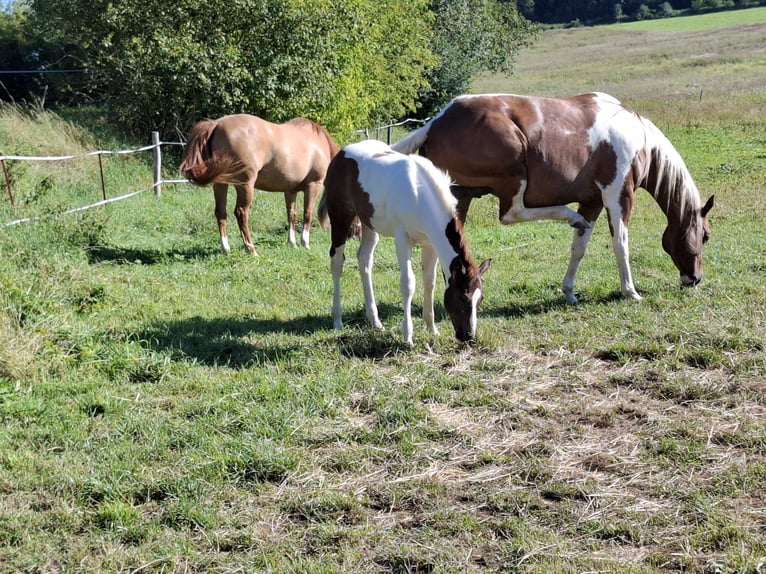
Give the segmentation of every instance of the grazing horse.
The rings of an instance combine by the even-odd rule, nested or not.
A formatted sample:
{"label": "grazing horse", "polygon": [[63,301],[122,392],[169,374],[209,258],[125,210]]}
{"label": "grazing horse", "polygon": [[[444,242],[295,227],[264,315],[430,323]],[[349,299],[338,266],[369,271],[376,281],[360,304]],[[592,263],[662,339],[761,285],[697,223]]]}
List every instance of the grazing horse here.
{"label": "grazing horse", "polygon": [[342,315],[340,282],[344,260],[344,248],[350,224],[358,217],[362,224],[361,241],[357,256],[362,280],[367,317],[374,328],[382,329],[374,296],[371,275],[374,251],[380,234],[394,237],[400,270],[400,289],[404,307],[403,337],[409,346],[413,346],[413,328],[410,308],[415,289],[415,277],[412,270],[411,255],[413,244],[421,244],[424,291],[423,315],[428,328],[432,334],[438,333],[434,320],[433,297],[437,264],[440,263],[447,284],[444,296],[444,305],[450,317],[458,340],[467,341],[475,337],[478,307],[483,297],[482,273],[489,267],[490,259],[477,266],[472,258],[464,236],[462,224],[456,216],[456,200],[450,192],[450,178],[424,157],[405,155],[392,151],[387,144],[374,140],[366,140],[343,148],[330,164],[325,182],[326,186],[319,207],[319,220],[324,229],[331,223],[331,265],[334,287],[332,314],[335,329],[342,327]]}
{"label": "grazing horse", "polygon": [[[624,107],[617,99],[602,93],[591,93],[563,99],[497,94],[458,96],[429,122],[392,146],[397,151],[412,153],[418,149],[436,165],[448,172],[457,185],[452,191],[458,196],[458,213],[464,222],[472,198],[491,193],[499,197],[499,220],[504,224],[543,219],[564,220],[575,228],[569,265],[561,286],[568,303],[575,303],[574,278],[600,212],[606,207],[614,252],[617,258],[622,295],[635,299],[641,299],[634,286],[629,265],[628,228],[636,188],[643,187],[654,197],[668,220],[661,244],[678,269],[682,285],[696,285],[703,278],[702,249],[710,234],[707,216],[714,203],[712,195],[703,206],[697,188],[683,160],[669,141],[651,121]],[[579,203],[577,213],[566,205],[570,203]]]}
{"label": "grazing horse", "polygon": [[288,224],[288,242],[295,247],[296,199],[298,191],[304,192],[304,215],[301,242],[304,247],[309,247],[309,237],[315,199],[321,192],[327,167],[339,148],[326,129],[306,118],[295,118],[283,124],[274,124],[252,115],[237,114],[225,116],[216,120],[203,120],[194,125],[179,169],[187,179],[200,186],[213,185],[215,200],[215,213],[219,228],[221,248],[224,253],[230,252],[227,230],[226,202],[228,186],[233,184],[237,192],[235,215],[246,250],[255,254],[249,228],[249,210],[255,189],[284,192]]}

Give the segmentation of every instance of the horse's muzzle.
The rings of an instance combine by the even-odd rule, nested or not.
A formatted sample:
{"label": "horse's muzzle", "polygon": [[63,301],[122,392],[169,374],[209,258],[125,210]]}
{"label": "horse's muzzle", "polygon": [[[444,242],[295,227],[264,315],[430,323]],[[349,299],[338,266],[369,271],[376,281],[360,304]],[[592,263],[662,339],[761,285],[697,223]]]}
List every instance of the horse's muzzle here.
{"label": "horse's muzzle", "polygon": [[695,275],[685,275],[685,274],[680,277],[682,285],[686,287],[692,287],[698,285],[701,281],[702,277]]}
{"label": "horse's muzzle", "polygon": [[475,340],[474,335],[472,334],[468,331],[458,331],[455,335],[458,340],[465,343],[466,342],[471,342]]}

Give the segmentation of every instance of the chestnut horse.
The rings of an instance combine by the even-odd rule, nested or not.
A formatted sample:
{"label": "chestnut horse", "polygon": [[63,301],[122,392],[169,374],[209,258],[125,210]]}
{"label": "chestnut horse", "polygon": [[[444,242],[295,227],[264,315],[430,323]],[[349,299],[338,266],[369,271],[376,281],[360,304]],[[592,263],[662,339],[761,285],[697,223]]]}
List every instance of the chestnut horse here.
{"label": "chestnut horse", "polygon": [[[563,220],[575,228],[569,265],[561,286],[568,303],[575,303],[574,278],[600,212],[606,207],[614,252],[618,263],[622,295],[640,300],[634,285],[629,264],[628,227],[636,188],[643,187],[654,197],[668,220],[661,244],[678,269],[682,285],[697,285],[703,276],[702,249],[710,234],[707,216],[714,203],[712,195],[703,205],[697,188],[684,162],[672,144],[651,121],[624,107],[617,99],[602,93],[590,93],[564,99],[498,94],[458,96],[429,122],[392,146],[396,150],[410,154],[418,149],[439,167],[446,170],[457,184],[452,190],[459,197],[458,212],[464,222],[472,198],[491,193],[499,197],[499,220],[504,224],[543,219]],[[566,205],[570,203],[580,204],[576,213]]]}
{"label": "chestnut horse", "polygon": [[299,190],[304,193],[304,214],[301,244],[308,248],[315,199],[321,192],[327,167],[339,148],[327,130],[310,120],[303,118],[295,118],[283,124],[274,124],[253,115],[237,114],[225,116],[216,120],[202,120],[193,126],[179,169],[186,178],[200,186],[213,185],[215,200],[215,213],[219,228],[221,248],[224,253],[230,252],[227,230],[226,202],[228,186],[233,185],[237,192],[235,214],[246,251],[256,253],[249,230],[249,210],[255,189],[284,192],[288,224],[288,242],[295,247],[296,199]]}
{"label": "chestnut horse", "polygon": [[447,286],[444,295],[444,305],[450,317],[458,340],[467,341],[475,337],[478,307],[483,297],[482,273],[489,267],[490,260],[485,260],[479,267],[475,264],[465,240],[462,224],[456,215],[456,200],[450,192],[451,181],[448,176],[423,157],[405,155],[392,151],[388,145],[376,140],[366,140],[346,147],[332,160],[327,172],[325,192],[319,204],[319,220],[324,229],[331,223],[331,265],[334,287],[332,314],[335,329],[342,327],[342,315],[340,283],[344,260],[344,248],[350,226],[358,215],[362,224],[361,241],[357,256],[363,285],[367,317],[374,328],[382,329],[374,296],[371,275],[373,256],[380,234],[394,237],[400,270],[400,289],[404,307],[403,337],[409,346],[413,345],[413,328],[410,308],[415,289],[415,277],[412,270],[411,255],[413,244],[421,244],[424,291],[423,315],[428,328],[432,334],[438,333],[434,320],[433,296],[438,262],[441,266]]}

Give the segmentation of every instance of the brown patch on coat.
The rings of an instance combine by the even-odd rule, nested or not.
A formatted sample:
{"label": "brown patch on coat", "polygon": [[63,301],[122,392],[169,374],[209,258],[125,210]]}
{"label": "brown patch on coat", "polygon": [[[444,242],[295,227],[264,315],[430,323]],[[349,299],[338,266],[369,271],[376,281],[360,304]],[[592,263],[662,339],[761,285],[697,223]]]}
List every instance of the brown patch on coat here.
{"label": "brown patch on coat", "polygon": [[320,202],[319,211],[320,224],[325,228],[331,224],[331,245],[330,256],[334,255],[336,247],[344,244],[349,236],[349,230],[353,228],[357,216],[365,226],[372,229],[371,220],[374,214],[374,208],[370,202],[368,193],[364,191],[359,181],[359,166],[355,160],[346,156],[345,151],[341,150],[330,163],[325,179],[325,192]]}

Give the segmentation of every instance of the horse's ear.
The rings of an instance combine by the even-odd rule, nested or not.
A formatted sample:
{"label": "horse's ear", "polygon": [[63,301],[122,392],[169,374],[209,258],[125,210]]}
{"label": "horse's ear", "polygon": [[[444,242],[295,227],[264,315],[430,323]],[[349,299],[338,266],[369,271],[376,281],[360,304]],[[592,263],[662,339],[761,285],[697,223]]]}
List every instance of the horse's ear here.
{"label": "horse's ear", "polygon": [[465,276],[466,272],[465,267],[463,263],[459,257],[454,257],[450,264],[450,272],[451,276],[449,279],[449,283],[451,284],[453,280],[461,276]]}
{"label": "horse's ear", "polygon": [[712,195],[707,201],[703,207],[701,211],[701,215],[702,217],[706,217],[708,212],[713,208],[714,204],[714,195]]}
{"label": "horse's ear", "polygon": [[493,259],[489,258],[482,261],[482,262],[479,266],[478,271],[479,269],[479,274],[480,276],[489,268],[492,261],[492,260]]}

